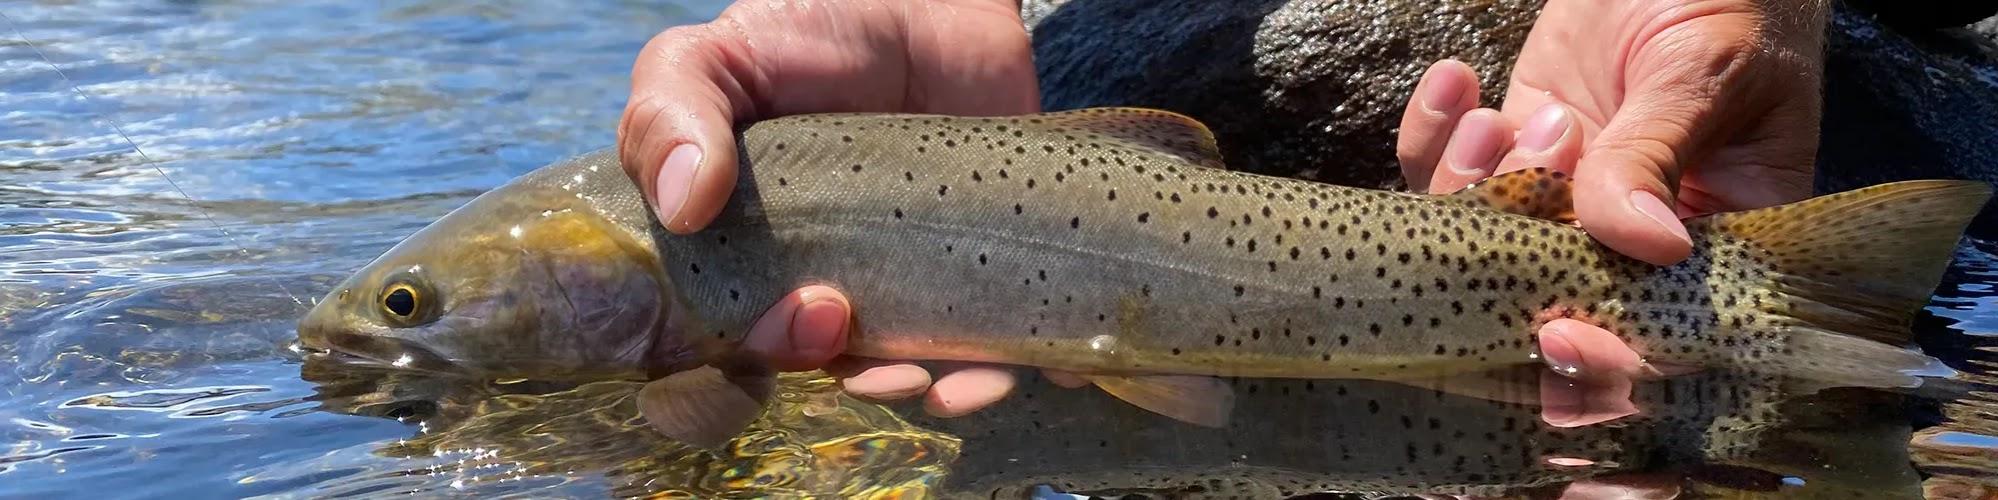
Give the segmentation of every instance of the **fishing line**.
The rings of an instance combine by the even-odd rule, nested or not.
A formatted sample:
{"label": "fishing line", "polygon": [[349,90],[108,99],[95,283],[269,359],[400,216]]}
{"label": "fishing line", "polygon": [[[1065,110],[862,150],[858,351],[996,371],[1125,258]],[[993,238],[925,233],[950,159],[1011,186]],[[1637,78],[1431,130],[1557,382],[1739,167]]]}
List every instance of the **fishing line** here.
{"label": "fishing line", "polygon": [[[103,123],[109,126],[140,156],[144,164],[151,166],[173,189],[186,199],[193,208],[246,258],[252,257],[250,253],[234,236],[215,220],[209,212],[141,149],[115,121],[104,118]],[[11,29],[22,42],[42,59],[44,63],[58,74],[73,92],[94,108],[96,102],[71,79],[33,42],[23,32],[10,16],[0,12],[0,19],[5,19]],[[296,304],[302,307],[306,306],[305,302],[289,290],[281,281],[269,276],[263,276]]]}

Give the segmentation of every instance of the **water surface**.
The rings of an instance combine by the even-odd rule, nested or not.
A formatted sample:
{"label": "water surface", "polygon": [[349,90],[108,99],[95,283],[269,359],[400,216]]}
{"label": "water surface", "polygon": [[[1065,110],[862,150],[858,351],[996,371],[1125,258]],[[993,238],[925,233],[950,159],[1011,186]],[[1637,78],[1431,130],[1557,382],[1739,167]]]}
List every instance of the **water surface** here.
{"label": "water surface", "polygon": [[[1009,404],[973,418],[939,421],[905,404],[887,408],[848,399],[811,374],[788,378],[779,408],[725,455],[705,455],[651,435],[635,420],[628,383],[557,386],[533,382],[454,380],[310,362],[288,348],[304,303],[399,239],[491,186],[551,160],[611,144],[634,52],[659,29],[712,18],[723,2],[17,1],[0,5],[0,176],[0,497],[94,496],[190,498],[372,496],[406,493],[489,496],[990,494],[1061,490],[1107,494],[1288,496],[1312,491],[1401,492],[1419,490],[1513,497],[1581,485],[1681,484],[1696,491],[1768,495],[1966,496],[1994,487],[1998,407],[1987,387],[1937,400],[1855,391],[1808,393],[1784,381],[1711,374],[1638,388],[1636,415],[1582,428],[1549,426],[1532,407],[1377,383],[1245,382],[1237,428],[1216,433],[1175,426],[1091,391],[1059,391],[1036,379]],[[1925,348],[1985,381],[1997,357],[1998,246],[1967,245],[1918,335]]]}

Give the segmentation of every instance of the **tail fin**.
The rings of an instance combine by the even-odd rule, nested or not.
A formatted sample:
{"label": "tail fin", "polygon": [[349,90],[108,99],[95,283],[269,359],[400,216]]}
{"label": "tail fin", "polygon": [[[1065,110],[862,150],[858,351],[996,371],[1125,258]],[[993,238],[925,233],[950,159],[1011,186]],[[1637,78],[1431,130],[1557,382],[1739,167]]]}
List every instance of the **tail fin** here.
{"label": "tail fin", "polygon": [[1970,181],[1925,180],[1889,183],[1766,209],[1716,215],[1709,220],[1710,230],[1758,248],[1754,258],[1769,266],[1768,286],[1778,300],[1763,312],[1778,316],[1776,324],[1789,327],[1785,372],[1838,385],[1913,387],[1920,383],[1909,371],[1942,367],[1935,359],[1904,348],[1911,338],[1914,315],[1926,305],[1950,263],[1960,236],[1992,194],[1991,185]]}

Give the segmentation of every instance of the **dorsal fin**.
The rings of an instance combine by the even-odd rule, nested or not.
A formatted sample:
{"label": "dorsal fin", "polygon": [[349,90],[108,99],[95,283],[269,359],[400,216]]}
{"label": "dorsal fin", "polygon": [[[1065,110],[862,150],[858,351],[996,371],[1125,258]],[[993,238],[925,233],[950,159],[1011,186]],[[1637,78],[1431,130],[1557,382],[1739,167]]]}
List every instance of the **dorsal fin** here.
{"label": "dorsal fin", "polygon": [[1045,113],[1038,116],[1049,125],[1075,128],[1102,135],[1141,148],[1154,150],[1180,157],[1188,161],[1212,168],[1225,168],[1214,134],[1203,124],[1188,116],[1164,110],[1130,107],[1100,107]]}
{"label": "dorsal fin", "polygon": [[1567,173],[1547,168],[1533,168],[1496,175],[1447,195],[1443,199],[1516,214],[1567,223],[1577,221],[1573,210],[1571,180]]}

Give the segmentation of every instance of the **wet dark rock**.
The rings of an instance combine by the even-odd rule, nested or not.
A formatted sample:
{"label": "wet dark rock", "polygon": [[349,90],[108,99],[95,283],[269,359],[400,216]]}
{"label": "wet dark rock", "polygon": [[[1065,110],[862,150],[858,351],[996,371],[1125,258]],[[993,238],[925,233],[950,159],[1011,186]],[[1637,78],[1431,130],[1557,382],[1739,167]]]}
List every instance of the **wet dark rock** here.
{"label": "wet dark rock", "polygon": [[1531,0],[1462,1],[1340,0],[1084,0],[1053,2],[1028,0],[1024,12],[1033,28],[1035,55],[1047,110],[1112,105],[1157,107],[1181,112],[1207,123],[1217,135],[1232,169],[1378,187],[1400,185],[1394,162],[1392,131],[1419,73],[1435,60],[1456,57],[1479,69],[1487,99],[1499,98],[1512,61],[1542,2]]}
{"label": "wet dark rock", "polygon": [[[1836,12],[1832,19],[1827,57],[1826,100],[1818,159],[1817,189],[1821,192],[1845,191],[1868,185],[1901,180],[1944,178],[1998,182],[1998,60],[1988,39],[1965,30],[1902,32],[1885,27],[1869,14],[1848,9]],[[1971,232],[1985,237],[1998,235],[1998,223],[1989,204]]]}
{"label": "wet dark rock", "polygon": [[1904,0],[1845,0],[1853,9],[1871,14],[1884,24],[1905,30],[1922,30],[1943,28],[1962,27],[1998,14],[1998,2],[1978,1],[1912,2]]}
{"label": "wet dark rock", "polygon": [[[1022,9],[1033,36],[1046,109],[1123,105],[1158,107],[1188,114],[1214,128],[1232,168],[1357,186],[1400,187],[1392,146],[1401,110],[1421,70],[1437,59],[1454,56],[1480,70],[1485,104],[1500,103],[1509,68],[1542,2],[1534,0],[1247,0],[1224,2],[1197,0],[1026,0]],[[1998,180],[1998,43],[1998,21],[1986,20],[1968,28],[1930,29],[1926,26],[1967,24],[1979,11],[1937,12],[1927,18],[1896,12],[1891,26],[1872,13],[1838,3],[1828,33],[1826,100],[1817,186],[1822,191],[1838,191],[1886,181],[1922,178]],[[1989,206],[1975,233],[1998,234]]]}

